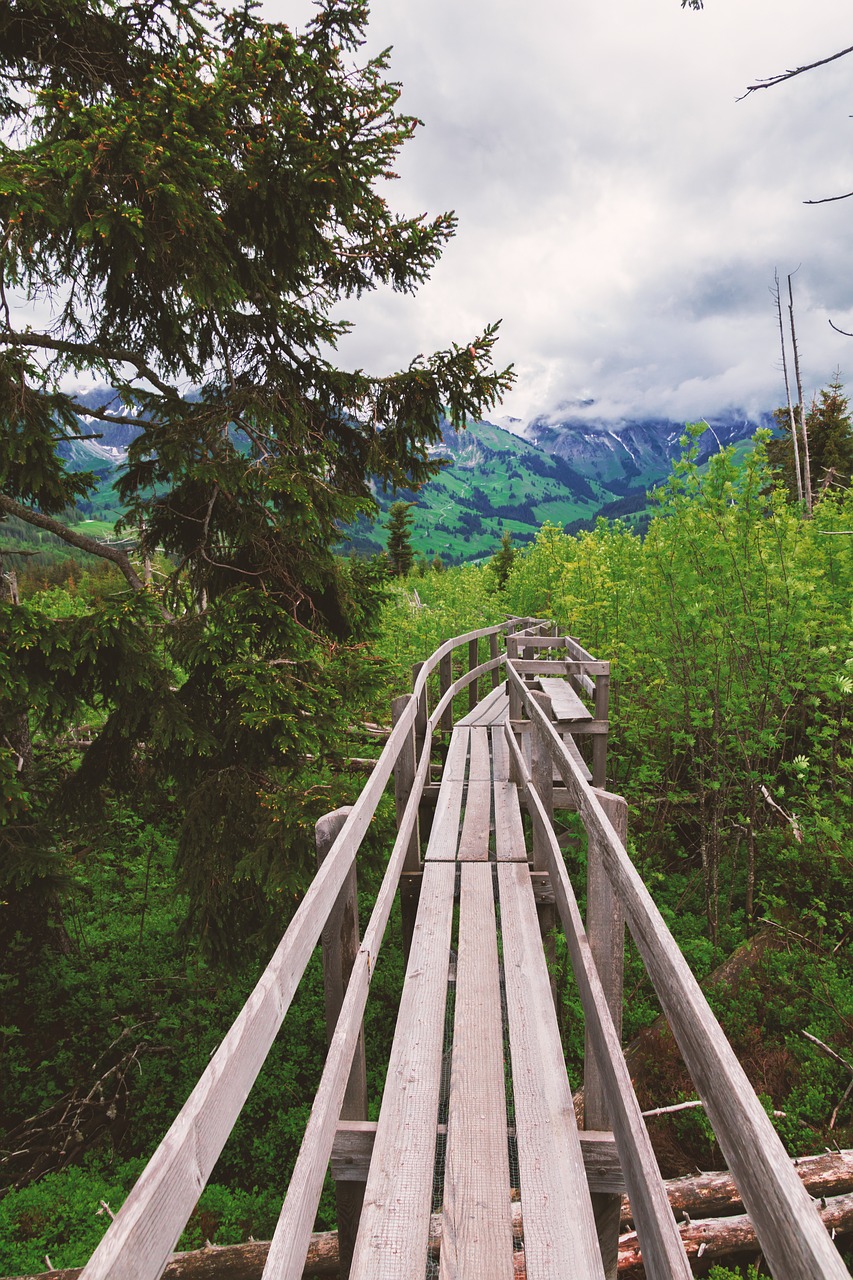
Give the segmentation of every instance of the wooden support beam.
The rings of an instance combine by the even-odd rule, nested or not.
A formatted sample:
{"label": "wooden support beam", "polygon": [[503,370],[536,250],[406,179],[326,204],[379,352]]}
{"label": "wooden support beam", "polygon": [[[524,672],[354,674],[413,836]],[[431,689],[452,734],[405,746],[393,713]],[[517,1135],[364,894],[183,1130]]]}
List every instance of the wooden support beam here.
{"label": "wooden support beam", "polygon": [[[415,778],[416,766],[415,725],[403,742],[395,767],[394,777],[397,830],[400,828]],[[401,916],[404,962],[408,957],[417,909],[417,892],[420,882],[405,878],[401,880]],[[419,823],[416,819],[405,857],[403,872],[407,878],[421,869]],[[392,725],[396,725],[404,714],[413,695],[407,694],[391,701]]]}
{"label": "wooden support beam", "polygon": [[[324,979],[324,995],[327,1039],[330,1044],[334,1035],[360,943],[359,934],[356,867],[354,862],[321,935]],[[364,1184],[351,1182],[336,1188],[337,1219],[339,1238],[339,1267],[342,1280],[347,1280],[364,1196]],[[361,1026],[340,1114],[342,1119],[360,1121],[367,1119],[367,1091],[364,1031]],[[351,809],[344,807],[321,817],[316,825],[315,835],[318,865],[322,866]]]}

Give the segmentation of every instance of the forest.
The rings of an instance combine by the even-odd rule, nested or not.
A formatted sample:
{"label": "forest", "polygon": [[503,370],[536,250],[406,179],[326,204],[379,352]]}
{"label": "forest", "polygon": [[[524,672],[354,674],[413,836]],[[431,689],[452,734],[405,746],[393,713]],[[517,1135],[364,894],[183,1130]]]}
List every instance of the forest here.
{"label": "forest", "polygon": [[[546,616],[613,667],[609,785],[628,799],[630,850],[791,1154],[853,1147],[853,988],[851,968],[853,573],[850,419],[838,379],[813,411],[825,462],[814,468],[811,512],[791,489],[785,429],[697,466],[698,428],[686,428],[683,450],[642,534],[616,518],[574,533],[547,523],[524,548],[505,537],[490,561],[451,568],[412,561],[400,502],[392,558],[340,554],[345,529],[377,517],[376,491],[412,495],[442,472],[432,453],[446,419],[459,431],[500,402],[514,373],[495,364],[496,323],[387,374],[340,368],[334,350],[350,328],[338,307],[380,286],[409,293],[428,277],[455,228],[454,214],[403,216],[387,200],[384,183],[420,121],[400,112],[386,54],[363,55],[366,6],[359,0],[323,0],[305,32],[194,0],[131,6],[107,0],[37,0],[0,12],[0,112],[7,137],[0,158],[0,742],[0,1273],[12,1275],[84,1263],[245,1000],[313,875],[317,818],[355,798],[390,726],[389,698],[410,688],[412,666],[448,637],[516,615]],[[327,1048],[318,956],[178,1247],[270,1238]],[[644,1107],[670,1107],[691,1090],[637,956],[628,945],[624,1030]],[[115,488],[116,536],[79,526],[98,477],[67,469],[61,448],[106,424],[133,427],[128,459]],[[399,942],[382,953],[366,1023],[370,1116],[376,1116],[403,973]],[[702,1110],[684,1109],[650,1125],[664,1176],[720,1166],[721,1156]],[[575,1084],[584,1048],[579,1002],[559,935],[553,943],[565,1057]],[[385,795],[359,861],[363,912],[375,898],[395,825],[393,798]],[[84,402],[79,386],[90,376],[112,389],[106,401]],[[334,1227],[334,1195],[327,1185],[316,1227]],[[583,841],[569,843],[568,866],[582,885]],[[33,303],[23,318],[8,301],[13,294]]]}
{"label": "forest", "polygon": [[[4,1141],[0,1266],[6,1275],[83,1262],[106,1225],[102,1201],[115,1210],[248,992],[311,872],[312,822],[356,795],[363,779],[351,762],[376,755],[377,728],[389,722],[385,691],[405,691],[413,664],[447,636],[518,613],[550,617],[614,665],[610,787],[628,797],[630,850],[792,1154],[853,1146],[853,1099],[848,1068],[853,1040],[850,904],[853,652],[853,506],[847,487],[827,489],[809,520],[776,480],[761,438],[741,462],[722,451],[701,469],[690,459],[690,433],[685,456],[658,497],[658,510],[644,538],[614,521],[573,537],[546,525],[533,545],[515,551],[509,538],[490,564],[385,577],[375,634],[358,652],[373,691],[348,704],[353,734],[337,751],[280,778],[276,819],[290,824],[287,862],[252,865],[258,850],[240,841],[228,891],[229,937],[218,938],[208,895],[198,907],[199,873],[181,850],[186,817],[178,782],[153,767],[144,744],[137,745],[129,772],[100,779],[97,807],[52,809],[52,843],[28,880],[7,873],[5,931],[2,1108]],[[183,1238],[182,1248],[270,1236],[325,1050],[320,974],[314,961],[308,979]],[[127,607],[125,580],[112,568],[49,586],[21,582],[21,615],[49,615],[72,636],[93,614]],[[33,735],[40,776],[70,797],[79,760],[107,717],[104,705],[76,706]],[[666,1176],[720,1166],[720,1155],[702,1111],[688,1110],[651,1122],[658,1158]],[[378,1107],[401,977],[401,955],[393,941],[379,968],[367,1026],[371,1115]],[[693,1096],[676,1050],[664,1040],[632,1063],[644,1107],[670,1106]],[[631,1044],[659,1015],[654,995],[630,946],[626,973],[625,1040]],[[565,1052],[575,1081],[583,1053],[582,1025],[564,950],[558,948]],[[387,802],[359,875],[365,913],[371,904],[394,822]],[[735,981],[716,983],[715,972],[750,941],[750,962]],[[334,1204],[327,1196],[319,1227],[333,1226]],[[583,852],[569,865],[582,886]]]}

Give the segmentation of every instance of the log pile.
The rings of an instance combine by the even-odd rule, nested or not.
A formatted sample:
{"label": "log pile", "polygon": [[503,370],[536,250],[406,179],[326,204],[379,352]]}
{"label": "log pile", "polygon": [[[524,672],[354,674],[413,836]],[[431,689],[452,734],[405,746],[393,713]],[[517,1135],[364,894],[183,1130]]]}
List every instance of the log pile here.
{"label": "log pile", "polygon": [[[760,1252],[760,1247],[731,1176],[725,1170],[666,1182],[668,1194],[690,1262],[702,1273],[712,1262]],[[795,1167],[811,1195],[820,1200],[822,1221],[833,1234],[853,1233],[853,1149],[795,1160]],[[203,1249],[174,1256],[164,1272],[164,1280],[260,1280],[270,1243],[251,1241],[244,1244],[218,1247],[211,1244]],[[337,1277],[339,1262],[337,1232],[314,1233],[304,1269],[304,1277]],[[624,1198],[622,1208],[623,1233],[620,1237],[618,1271],[625,1280],[643,1276],[641,1255],[628,1200]],[[18,1280],[77,1280],[83,1269],[52,1270]],[[439,1254],[441,1239],[441,1214],[434,1214],[430,1226],[430,1252]],[[519,1246],[514,1257],[515,1280],[525,1280],[523,1246]],[[523,1234],[521,1205],[513,1204],[513,1231],[519,1242]]]}

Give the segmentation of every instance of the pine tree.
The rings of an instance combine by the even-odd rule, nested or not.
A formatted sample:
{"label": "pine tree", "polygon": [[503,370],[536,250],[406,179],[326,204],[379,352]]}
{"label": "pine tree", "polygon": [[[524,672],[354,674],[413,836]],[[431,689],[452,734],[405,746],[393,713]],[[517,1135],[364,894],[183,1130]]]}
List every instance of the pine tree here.
{"label": "pine tree", "polygon": [[[853,476],[853,425],[849,411],[849,399],[844,394],[839,371],[827,388],[821,390],[806,416],[814,501],[828,484],[848,484]],[[776,474],[784,484],[792,500],[796,500],[797,494],[792,442],[787,410],[777,410],[775,416],[781,434],[767,443],[767,456]]]}
{"label": "pine tree", "polygon": [[502,589],[507,582],[516,554],[516,549],[513,544],[510,530],[503,530],[500,547],[490,561],[490,566],[495,576],[498,589]]}
{"label": "pine tree", "polygon": [[408,502],[398,501],[391,504],[387,526],[387,553],[389,558],[391,573],[396,576],[406,576],[411,570],[414,559],[414,553],[411,543],[411,528],[413,519],[411,511],[414,504]]}
{"label": "pine tree", "polygon": [[[491,365],[495,328],[383,377],[339,367],[329,355],[348,328],[337,304],[383,284],[407,292],[426,279],[455,227],[453,214],[407,217],[393,212],[380,192],[417,120],[397,112],[399,86],[388,80],[388,53],[359,62],[368,8],[361,0],[321,0],[304,35],[262,19],[251,5],[228,11],[207,0],[155,0],[141,8],[113,0],[24,0],[0,11],[0,286],[0,515],[16,516],[117,565],[128,591],[113,609],[91,613],[86,633],[57,642],[55,620],[25,612],[0,619],[0,775],[21,790],[2,720],[29,704],[34,728],[51,723],[57,704],[50,683],[76,677],[74,698],[96,700],[108,714],[79,774],[80,789],[140,776],[138,744],[144,744],[149,775],[175,780],[186,813],[179,860],[198,929],[210,940],[236,929],[240,903],[251,917],[266,889],[285,884],[299,858],[312,858],[301,761],[325,752],[366,674],[358,645],[369,636],[383,584],[377,567],[334,555],[340,528],[362,512],[376,514],[372,483],[415,488],[438,470],[428,447],[440,439],[442,410],[458,426],[495,403],[510,379]],[[56,447],[63,441],[120,426],[133,436],[119,489],[137,556],[67,528],[66,512],[94,487],[94,476],[68,473]],[[97,404],[83,404],[65,389],[76,374],[114,389]],[[146,583],[138,562],[160,550],[174,566],[163,586]],[[11,290],[40,304],[18,323],[6,302]],[[33,660],[38,648],[50,650],[56,672]],[[108,667],[122,653],[121,681]]]}

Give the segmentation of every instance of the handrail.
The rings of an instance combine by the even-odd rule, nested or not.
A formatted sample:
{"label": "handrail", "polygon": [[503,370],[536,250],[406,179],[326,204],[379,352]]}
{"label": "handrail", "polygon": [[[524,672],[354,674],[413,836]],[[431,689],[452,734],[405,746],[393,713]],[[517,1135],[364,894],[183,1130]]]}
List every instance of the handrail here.
{"label": "handrail", "polygon": [[782,1144],[666,924],[596,796],[549,719],[511,662],[507,661],[507,676],[573,799],[590,837],[597,841],[606,870],[663,1009],[756,1230],[763,1251],[777,1280],[849,1280],[848,1273],[822,1222],[815,1205],[792,1166]]}
{"label": "handrail", "polygon": [[539,624],[540,619],[514,618],[445,641],[423,665],[414,686],[414,694],[394,728],[340,832],[304,896],[263,974],[83,1271],[82,1280],[158,1280],[228,1138],[283,1021],[320,934],[342,888],[408,734],[412,731],[419,700],[431,671],[456,648],[475,639]]}
{"label": "handrail", "polygon": [[587,1026],[603,1082],[648,1280],[692,1280],[691,1268],[670,1205],[593,956],[563,855],[543,804],[530,775],[510,723],[505,724],[505,733],[511,756],[526,793],[531,818],[544,834],[548,872],[563,926]]}

